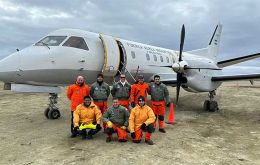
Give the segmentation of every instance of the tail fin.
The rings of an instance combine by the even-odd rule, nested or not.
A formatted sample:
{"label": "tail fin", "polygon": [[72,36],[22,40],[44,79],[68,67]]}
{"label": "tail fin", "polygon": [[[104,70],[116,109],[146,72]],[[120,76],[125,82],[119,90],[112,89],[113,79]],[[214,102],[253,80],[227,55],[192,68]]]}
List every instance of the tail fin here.
{"label": "tail fin", "polygon": [[199,49],[190,51],[187,53],[195,54],[200,56],[207,57],[215,61],[216,62],[219,51],[219,46],[220,40],[222,29],[222,25],[220,24],[218,24],[215,29],[208,46],[207,48]]}
{"label": "tail fin", "polygon": [[219,23],[216,27],[211,39],[207,48],[208,48],[208,56],[215,61],[217,60],[217,57],[219,53],[219,46],[220,40],[222,29],[222,25],[220,24]]}

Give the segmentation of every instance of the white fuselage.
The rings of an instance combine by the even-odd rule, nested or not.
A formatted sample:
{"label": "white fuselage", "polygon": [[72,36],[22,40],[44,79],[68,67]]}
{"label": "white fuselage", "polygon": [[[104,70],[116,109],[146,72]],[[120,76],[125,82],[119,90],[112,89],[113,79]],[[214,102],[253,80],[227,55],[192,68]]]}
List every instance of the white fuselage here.
{"label": "white fuselage", "polygon": [[[51,86],[66,85],[73,83],[78,75],[84,75],[87,83],[92,83],[96,81],[96,75],[102,72],[105,76],[105,81],[112,83],[115,76],[122,72],[126,74],[128,81],[133,82],[136,75],[140,73],[144,75],[146,81],[152,80],[154,74],[159,74],[162,80],[172,80],[176,79],[176,74],[171,67],[178,59],[178,51],[147,45],[135,42],[113,37],[75,29],[61,29],[51,33],[47,36],[67,36],[59,45],[54,46],[48,45],[32,45],[24,49],[10,55],[0,61],[0,80],[6,83],[14,83]],[[183,87],[187,90],[195,92],[205,92],[213,90],[220,86],[220,82],[212,82],[210,78],[222,70],[204,70],[194,69],[184,73],[187,77],[187,82]],[[187,53],[183,53],[183,59],[188,63],[190,67],[194,67],[217,68],[216,63],[212,60],[208,58]],[[67,46],[63,46],[71,36],[82,37],[85,41],[89,50],[81,49]]]}

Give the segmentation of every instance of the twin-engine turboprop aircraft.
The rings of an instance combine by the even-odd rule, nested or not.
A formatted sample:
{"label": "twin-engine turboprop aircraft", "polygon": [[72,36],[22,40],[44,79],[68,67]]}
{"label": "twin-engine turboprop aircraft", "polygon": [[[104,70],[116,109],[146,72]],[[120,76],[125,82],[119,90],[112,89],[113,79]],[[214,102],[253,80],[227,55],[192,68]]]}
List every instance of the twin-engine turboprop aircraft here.
{"label": "twin-engine turboprop aircraft", "polygon": [[96,81],[96,75],[102,72],[105,76],[107,82],[113,83],[115,78],[121,73],[126,74],[128,81],[134,82],[137,74],[142,73],[147,82],[151,81],[156,73],[161,76],[161,81],[166,84],[176,86],[177,91],[176,102],[178,102],[180,87],[190,92],[209,92],[209,100],[204,101],[204,108],[210,111],[214,111],[218,109],[218,104],[214,100],[215,90],[220,86],[223,81],[248,79],[249,80],[260,78],[260,74],[239,74],[239,68],[236,74],[224,75],[222,73],[226,66],[228,66],[256,58],[260,57],[259,53],[223,61],[217,61],[222,25],[217,25],[212,37],[207,48],[185,52],[183,52],[183,48],[185,35],[185,29],[183,24],[181,35],[180,50],[178,51],[139,43],[103,34],[99,34],[75,29],[61,29],[52,32],[34,44],[22,50],[16,52],[1,60],[0,63],[0,80],[6,84],[3,88],[18,92],[41,92],[50,93],[50,102],[49,107],[44,111],[47,118],[55,119],[59,117],[60,113],[58,109],[55,105],[57,102],[57,95],[60,91],[59,86],[66,85],[74,83],[76,75],[82,75],[86,77],[86,82],[89,83]]}

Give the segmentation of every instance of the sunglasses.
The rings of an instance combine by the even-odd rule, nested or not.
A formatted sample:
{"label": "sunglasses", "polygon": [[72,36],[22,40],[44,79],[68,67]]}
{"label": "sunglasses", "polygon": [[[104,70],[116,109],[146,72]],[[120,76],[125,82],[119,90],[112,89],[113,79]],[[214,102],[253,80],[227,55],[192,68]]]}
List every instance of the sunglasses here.
{"label": "sunglasses", "polygon": [[119,77],[122,78],[126,78],[124,77]]}

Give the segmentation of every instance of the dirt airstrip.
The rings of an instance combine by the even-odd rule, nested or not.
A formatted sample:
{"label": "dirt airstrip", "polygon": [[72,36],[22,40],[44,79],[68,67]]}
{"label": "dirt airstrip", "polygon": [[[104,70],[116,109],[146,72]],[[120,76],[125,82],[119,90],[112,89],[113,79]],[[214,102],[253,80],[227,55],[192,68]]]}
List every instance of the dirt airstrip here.
{"label": "dirt airstrip", "polygon": [[[152,138],[156,144],[151,147],[144,143],[138,144],[133,144],[130,140],[126,143],[119,143],[116,141],[109,143],[105,143],[105,135],[100,132],[91,140],[82,140],[79,138],[69,139],[70,131],[70,120],[69,103],[65,95],[66,88],[64,88],[62,93],[59,98],[59,105],[62,115],[58,120],[49,120],[44,117],[43,112],[48,103],[48,94],[24,94],[1,90],[4,84],[0,82],[0,137],[1,141],[0,146],[0,164],[34,165],[43,164],[115,164],[171,164],[180,165],[187,164],[210,165],[214,164],[225,165],[233,164],[238,165],[255,165],[260,164],[260,83],[259,81],[252,87],[248,81],[236,83],[225,83],[222,87],[218,89],[216,98],[219,102],[220,111],[215,113],[204,112],[202,109],[203,101],[207,98],[207,94],[199,94],[189,93],[182,90],[178,106],[175,110],[176,125],[166,125],[166,134],[159,133],[157,129]],[[168,88],[171,92],[171,96],[175,96],[175,88]]]}

